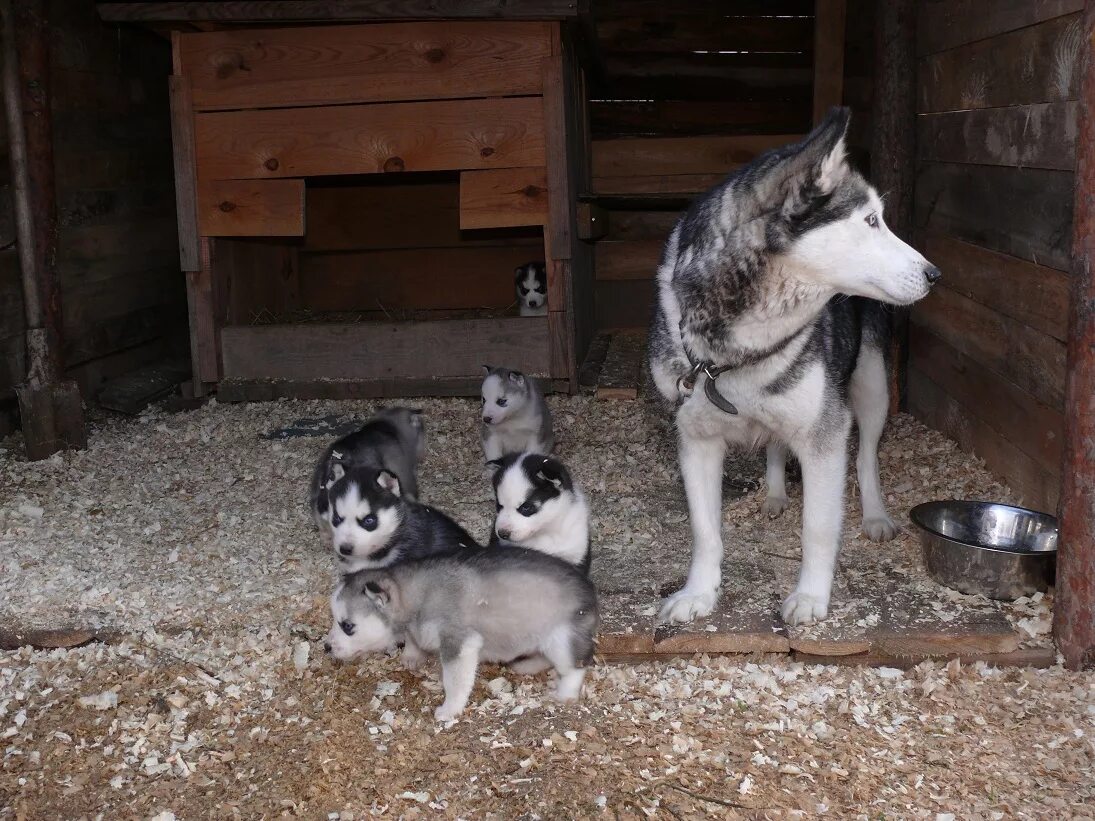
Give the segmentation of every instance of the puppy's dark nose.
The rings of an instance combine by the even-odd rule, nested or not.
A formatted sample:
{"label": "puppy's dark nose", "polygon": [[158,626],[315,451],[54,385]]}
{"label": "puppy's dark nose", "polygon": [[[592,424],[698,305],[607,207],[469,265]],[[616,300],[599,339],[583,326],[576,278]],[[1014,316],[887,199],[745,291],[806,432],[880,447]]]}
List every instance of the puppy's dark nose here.
{"label": "puppy's dark nose", "polygon": [[498,529],[497,534],[500,539],[506,540],[510,539],[511,531],[507,529]]}
{"label": "puppy's dark nose", "polygon": [[491,424],[493,420],[493,417],[489,416],[484,416],[482,421],[486,424]]}
{"label": "puppy's dark nose", "polygon": [[332,649],[330,642],[324,642],[323,646],[325,653],[330,653]]}
{"label": "puppy's dark nose", "polygon": [[339,552],[344,556],[350,556],[353,551],[352,545],[340,545],[339,548]]}
{"label": "puppy's dark nose", "polygon": [[925,276],[929,283],[930,284],[934,284],[941,279],[942,273],[940,269],[933,265],[929,265],[925,271]]}

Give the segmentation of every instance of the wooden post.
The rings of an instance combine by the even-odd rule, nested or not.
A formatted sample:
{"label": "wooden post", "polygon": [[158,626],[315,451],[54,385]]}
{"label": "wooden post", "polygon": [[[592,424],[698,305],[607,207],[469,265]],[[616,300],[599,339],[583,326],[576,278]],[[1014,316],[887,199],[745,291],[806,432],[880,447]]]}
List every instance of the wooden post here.
{"label": "wooden post", "polygon": [[1095,667],[1095,0],[1087,0],[1083,18],[1082,82],[1080,92],[1080,128],[1076,146],[1077,166],[1075,181],[1073,239],[1073,275],[1067,357],[1064,448],[1054,629],[1057,644],[1071,670]]}
{"label": "wooden post", "polygon": [[86,432],[80,395],[74,380],[64,380],[61,352],[62,319],[60,293],[55,274],[57,229],[50,101],[49,31],[46,0],[0,0],[0,15],[3,25],[3,86],[9,142],[26,330],[27,373],[25,382],[16,387],[27,454],[31,460],[41,459],[67,447],[86,447]]}
{"label": "wooden post", "polygon": [[813,100],[813,122],[816,126],[824,117],[830,107],[840,105],[843,98],[843,84],[846,10],[846,0],[815,0],[814,77]]}
{"label": "wooden post", "polygon": [[[916,151],[916,0],[876,0],[875,79],[875,104],[871,146],[871,168],[872,182],[884,198],[886,223],[895,234],[907,242],[912,242]],[[894,313],[893,333],[891,341],[890,402],[892,412],[906,408],[906,389],[908,358],[908,309],[897,309]]]}

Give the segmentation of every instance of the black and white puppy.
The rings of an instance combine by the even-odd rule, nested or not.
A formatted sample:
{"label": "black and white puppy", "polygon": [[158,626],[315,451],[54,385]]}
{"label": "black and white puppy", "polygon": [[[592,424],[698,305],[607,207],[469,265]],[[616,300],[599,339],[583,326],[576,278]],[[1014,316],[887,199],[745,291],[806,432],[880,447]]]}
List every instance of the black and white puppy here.
{"label": "black and white puppy", "polygon": [[531,261],[515,269],[515,292],[519,304],[521,316],[545,316],[547,312],[547,287],[545,263],[536,261]]}
{"label": "black and white puppy", "polygon": [[506,456],[491,463],[498,466],[492,480],[498,509],[490,540],[491,545],[516,545],[557,557],[588,574],[591,560],[588,502],[581,488],[575,484],[568,470],[559,460],[540,454],[526,452]]}
{"label": "black and white puppy", "polygon": [[345,466],[336,462],[332,469],[333,480],[327,487],[329,505],[325,515],[340,573],[349,573],[364,569],[386,567],[402,560],[422,558],[461,549],[478,547],[477,543],[461,526],[441,512],[406,498],[402,493],[399,479],[388,470],[371,466]]}

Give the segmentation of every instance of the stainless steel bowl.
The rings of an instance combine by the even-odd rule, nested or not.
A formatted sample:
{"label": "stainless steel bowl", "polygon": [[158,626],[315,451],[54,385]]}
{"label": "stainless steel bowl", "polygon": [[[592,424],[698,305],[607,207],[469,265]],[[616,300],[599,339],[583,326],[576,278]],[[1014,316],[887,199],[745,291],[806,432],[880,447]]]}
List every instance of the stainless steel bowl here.
{"label": "stainless steel bowl", "polygon": [[1044,590],[1054,581],[1058,533],[1057,519],[1047,514],[1007,505],[984,502],[949,500],[921,504],[910,510],[910,519],[920,530],[925,565],[930,576],[938,583],[967,594],[981,594],[993,599],[1012,600]]}

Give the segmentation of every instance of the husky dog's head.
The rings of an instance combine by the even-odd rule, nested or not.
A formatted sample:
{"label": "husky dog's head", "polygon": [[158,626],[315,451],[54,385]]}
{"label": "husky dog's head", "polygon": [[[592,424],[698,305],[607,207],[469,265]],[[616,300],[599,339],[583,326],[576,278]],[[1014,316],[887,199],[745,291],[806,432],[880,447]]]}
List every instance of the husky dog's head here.
{"label": "husky dog's head", "polygon": [[546,269],[544,263],[534,261],[515,268],[515,292],[520,306],[529,309],[538,309],[546,306],[547,294]]}
{"label": "husky dog's head", "polygon": [[845,138],[850,116],[849,109],[833,109],[822,123],[800,143],[776,151],[760,159],[756,167],[742,175],[739,184],[749,185],[757,208],[770,216],[761,219],[772,256],[770,267],[809,285],[817,285],[835,292],[863,296],[898,305],[908,305],[925,296],[933,283],[941,277],[939,270],[889,230],[883,218],[884,204],[875,189],[847,163]]}
{"label": "husky dog's head", "polygon": [[342,569],[347,572],[372,567],[383,567],[399,558],[393,554],[390,543],[403,518],[403,504],[399,482],[396,476],[387,470],[368,466],[346,466],[336,461],[332,466],[327,489],[329,503],[324,515],[334,550]]}
{"label": "husky dog's head", "polygon": [[[540,547],[531,543],[540,535],[546,532],[562,537],[569,523],[577,503],[584,514],[584,500],[579,496],[567,468],[556,459],[539,454],[522,453],[508,455],[493,463],[498,466],[493,478],[497,507],[495,531],[499,539],[524,546]],[[576,563],[582,560],[584,556],[566,557]],[[581,523],[572,523],[579,526],[585,523],[584,516]]]}
{"label": "husky dog's head", "polygon": [[344,577],[331,597],[332,625],[324,645],[326,651],[338,660],[348,660],[366,653],[389,651],[397,645],[397,638],[373,595],[368,595],[366,586],[375,583],[367,580],[364,575],[370,571],[362,571]]}
{"label": "husky dog's head", "polygon": [[502,367],[492,367],[484,364],[485,377],[481,387],[482,421],[488,425],[499,424],[519,413],[524,408],[529,396],[529,383],[527,377],[520,372]]}

